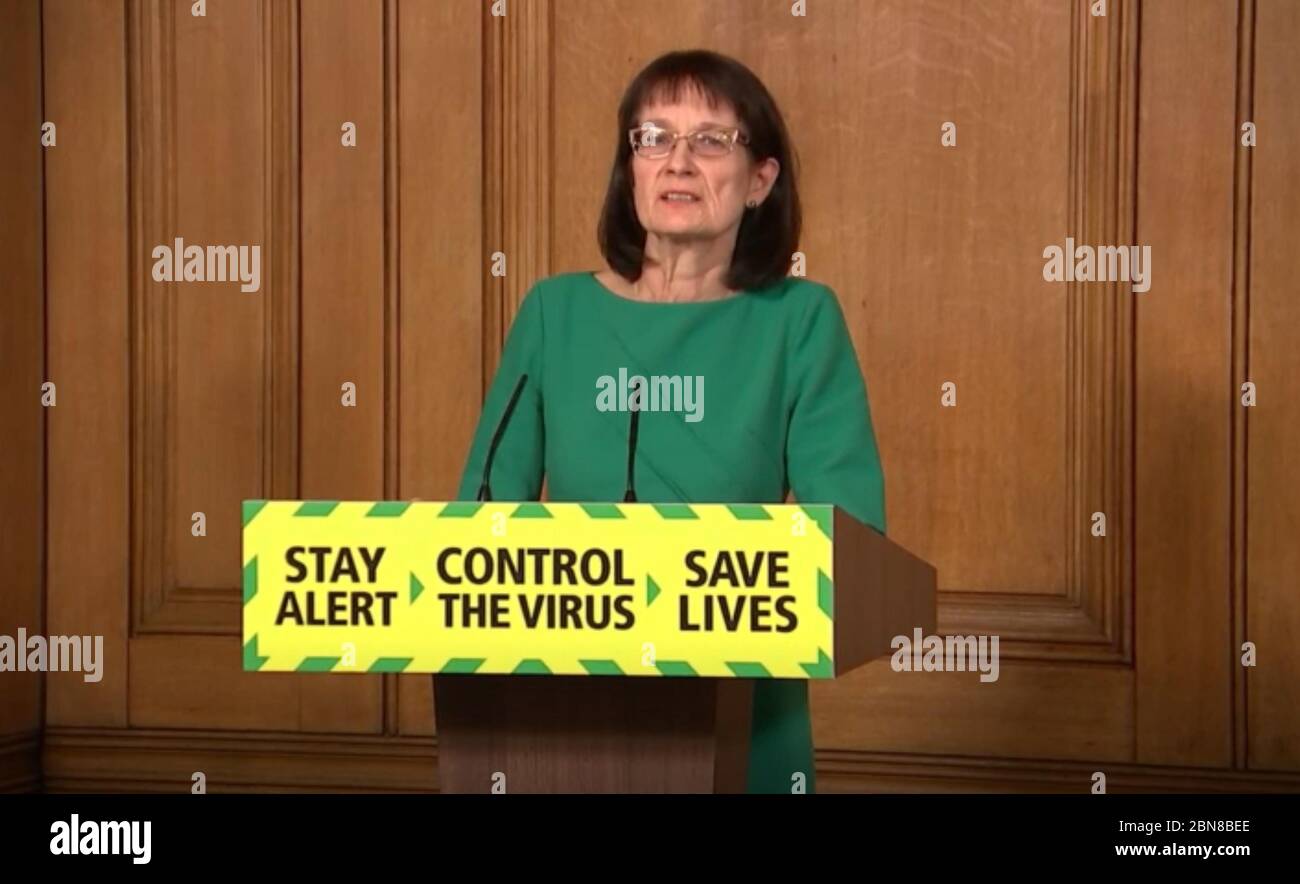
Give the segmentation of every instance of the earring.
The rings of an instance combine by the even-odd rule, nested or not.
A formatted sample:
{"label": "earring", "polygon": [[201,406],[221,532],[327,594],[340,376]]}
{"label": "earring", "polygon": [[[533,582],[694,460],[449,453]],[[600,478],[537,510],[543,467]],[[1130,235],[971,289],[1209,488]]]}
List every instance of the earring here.
{"label": "earring", "polygon": [[757,208],[759,202],[752,200],[746,202],[746,207],[751,210]]}

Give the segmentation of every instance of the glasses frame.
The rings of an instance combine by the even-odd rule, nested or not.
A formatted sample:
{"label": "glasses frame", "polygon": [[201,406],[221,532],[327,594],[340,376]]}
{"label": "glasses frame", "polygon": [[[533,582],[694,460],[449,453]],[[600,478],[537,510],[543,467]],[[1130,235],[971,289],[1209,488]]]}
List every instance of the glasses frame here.
{"label": "glasses frame", "polygon": [[[689,152],[693,155],[709,159],[714,159],[729,155],[733,152],[737,143],[748,146],[751,138],[738,127],[712,127],[694,130],[688,133],[680,133],[660,126],[649,124],[643,124],[628,131],[628,136],[634,155],[648,159],[661,159],[672,155],[679,139],[686,138]],[[638,143],[638,134],[650,130],[672,136],[672,141],[662,155],[648,156],[642,153]],[[716,156],[702,155],[696,147],[695,136],[705,133],[727,133],[727,151]]]}

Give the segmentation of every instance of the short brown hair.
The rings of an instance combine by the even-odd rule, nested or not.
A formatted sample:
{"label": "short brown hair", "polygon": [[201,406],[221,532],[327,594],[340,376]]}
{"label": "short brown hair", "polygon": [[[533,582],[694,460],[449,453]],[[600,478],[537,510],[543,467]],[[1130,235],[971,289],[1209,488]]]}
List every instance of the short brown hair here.
{"label": "short brown hair", "polygon": [[756,290],[777,283],[787,275],[793,253],[797,250],[801,227],[801,212],[796,183],[796,158],[781,114],[769,91],[751,70],[735,59],[707,50],[672,51],[654,60],[639,73],[626,90],[618,109],[617,148],[597,232],[600,250],[612,269],[630,282],[640,278],[647,235],[636,214],[630,170],[632,148],[626,133],[640,124],[634,115],[651,103],[678,101],[683,87],[695,87],[714,108],[721,102],[731,105],[750,141],[748,147],[757,162],[772,156],[780,163],[780,172],[768,197],[755,209],[747,209],[742,218],[726,283],[733,290]]}

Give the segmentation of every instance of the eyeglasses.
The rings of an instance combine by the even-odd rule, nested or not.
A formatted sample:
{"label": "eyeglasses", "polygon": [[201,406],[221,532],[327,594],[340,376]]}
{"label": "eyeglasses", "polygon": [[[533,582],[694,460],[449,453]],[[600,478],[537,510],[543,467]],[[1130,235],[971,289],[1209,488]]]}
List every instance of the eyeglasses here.
{"label": "eyeglasses", "polygon": [[638,156],[651,159],[667,157],[674,149],[678,138],[686,138],[689,150],[697,156],[713,158],[724,156],[732,152],[736,143],[748,145],[751,141],[738,127],[705,129],[687,133],[678,133],[648,123],[628,131],[630,143]]}

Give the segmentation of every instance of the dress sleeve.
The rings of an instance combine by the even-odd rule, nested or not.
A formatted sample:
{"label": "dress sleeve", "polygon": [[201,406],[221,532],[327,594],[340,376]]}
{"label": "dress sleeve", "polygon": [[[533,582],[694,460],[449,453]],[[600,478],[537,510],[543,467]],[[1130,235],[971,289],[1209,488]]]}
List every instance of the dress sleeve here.
{"label": "dress sleeve", "polygon": [[522,302],[507,337],[496,373],[486,397],[459,486],[457,500],[470,501],[477,499],[487,453],[493,436],[521,377],[527,376],[512,415],[506,425],[493,459],[490,481],[492,499],[506,501],[539,499],[544,473],[545,438],[543,412],[543,314],[539,290],[534,285]]}
{"label": "dress sleeve", "polygon": [[790,381],[792,394],[786,446],[787,482],[798,502],[833,504],[884,534],[886,528],[883,473],[871,418],[866,387],[841,308],[833,292],[824,286],[817,289],[805,314],[794,333],[791,349]]}

